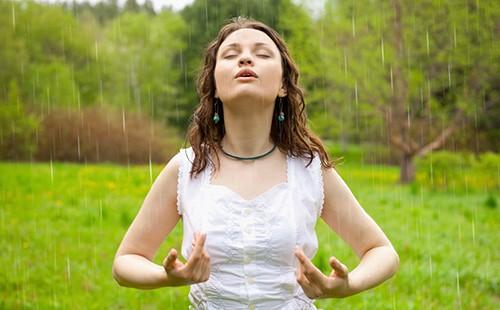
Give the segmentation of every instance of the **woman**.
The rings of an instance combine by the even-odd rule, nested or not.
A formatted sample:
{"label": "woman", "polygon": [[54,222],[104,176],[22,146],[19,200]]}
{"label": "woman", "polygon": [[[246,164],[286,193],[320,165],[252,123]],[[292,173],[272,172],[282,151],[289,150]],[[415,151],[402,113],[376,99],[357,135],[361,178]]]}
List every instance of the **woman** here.
{"label": "woman", "polygon": [[[183,149],[171,159],[155,181],[142,206],[118,249],[113,266],[113,276],[121,286],[149,289],[170,286],[191,285],[189,298],[194,309],[314,309],[313,300],[319,298],[346,297],[378,285],[396,272],[399,264],[398,255],[381,229],[364,211],[342,179],[333,168],[322,144],[306,127],[303,92],[298,85],[298,71],[284,42],[274,30],[259,22],[238,17],[223,27],[216,38],[207,48],[203,70],[198,81],[199,105],[194,114],[188,136],[192,147]],[[362,260],[352,272],[334,256],[330,258],[331,274],[325,275],[310,262],[318,247],[314,226],[319,216],[342,238],[347,242]],[[180,262],[176,249],[170,250],[161,267],[151,262],[161,243],[181,218],[183,222],[182,254],[187,263]]]}

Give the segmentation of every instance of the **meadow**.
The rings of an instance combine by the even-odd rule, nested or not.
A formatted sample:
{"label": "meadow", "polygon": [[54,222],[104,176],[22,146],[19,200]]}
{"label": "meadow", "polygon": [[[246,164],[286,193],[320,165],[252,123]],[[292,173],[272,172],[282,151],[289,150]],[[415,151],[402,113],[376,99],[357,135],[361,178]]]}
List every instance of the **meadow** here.
{"label": "meadow", "polygon": [[[1,162],[0,167],[0,245],[2,250],[0,258],[0,308],[46,309],[51,308],[86,309],[188,309],[188,287],[168,288],[146,291],[120,287],[112,278],[111,269],[114,255],[120,241],[139,208],[152,183],[163,167],[159,165],[123,166],[109,164],[23,163]],[[345,299],[316,300],[316,306],[320,309],[498,309],[500,296],[499,275],[500,265],[498,192],[475,190],[462,190],[434,191],[421,184],[397,185],[399,168],[390,166],[347,163],[338,166],[338,171],[363,207],[385,231],[400,255],[401,265],[396,276],[379,287]],[[313,261],[325,274],[331,271],[327,263],[329,256],[335,255],[352,270],[359,260],[345,243],[319,219],[317,230],[320,247]],[[178,225],[163,243],[154,260],[159,265],[171,246],[180,249],[182,225]]]}

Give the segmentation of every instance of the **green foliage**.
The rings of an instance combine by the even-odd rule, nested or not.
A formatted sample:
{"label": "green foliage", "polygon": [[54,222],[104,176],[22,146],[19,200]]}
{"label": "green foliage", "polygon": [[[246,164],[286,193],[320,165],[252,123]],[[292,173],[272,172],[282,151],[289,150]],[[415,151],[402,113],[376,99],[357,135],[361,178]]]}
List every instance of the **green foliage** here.
{"label": "green foliage", "polygon": [[438,190],[477,190],[481,191],[486,190],[496,190],[500,189],[500,155],[493,153],[486,153],[482,154],[476,159],[473,154],[465,152],[454,153],[447,151],[432,152],[425,157],[416,159],[416,166],[418,171],[417,182],[424,186]]}
{"label": "green foliage", "polygon": [[345,162],[349,164],[396,164],[398,160],[395,155],[390,153],[387,147],[383,145],[366,143],[364,144],[332,143],[327,143],[327,149],[332,158],[337,158],[342,157]]}
{"label": "green foliage", "polygon": [[167,119],[175,123],[182,115],[182,104],[178,99],[181,95],[176,83],[181,77],[181,71],[179,66],[175,61],[176,54],[186,46],[182,39],[186,25],[180,16],[168,11],[164,11],[159,15],[152,17],[144,13],[124,13],[106,27],[101,49],[102,62],[106,64],[103,74],[106,78],[103,82],[104,94],[107,101],[124,106],[129,109],[145,113],[163,121]]}
{"label": "green foliage", "polygon": [[484,203],[484,205],[492,209],[497,208],[498,204],[496,199],[494,195],[490,194],[486,199]]}
{"label": "green foliage", "polygon": [[9,96],[8,100],[0,103],[0,159],[5,160],[22,160],[31,159],[36,149],[35,133],[38,128],[39,120],[34,116],[29,114],[25,111],[24,104],[20,101],[19,90],[15,81],[11,81],[9,85]]}
{"label": "green foliage", "polygon": [[[379,120],[384,117],[383,109],[393,108],[392,96],[396,82],[408,94],[404,99],[404,110],[411,124],[410,130],[416,141],[424,138],[423,145],[440,133],[443,126],[447,126],[456,110],[460,109],[477,125],[498,117],[498,107],[494,114],[489,113],[498,105],[498,79],[500,50],[494,21],[500,19],[500,6],[497,1],[456,3],[435,1],[396,1],[392,2],[368,1],[325,1],[327,2],[316,26],[317,32],[321,33],[321,60],[325,69],[321,71],[323,81],[321,89],[327,90],[325,94],[317,95],[325,101],[325,113],[334,118],[344,120],[346,132],[349,136],[359,132],[360,140],[383,141],[373,133],[385,129]],[[401,5],[403,55],[399,56],[396,49],[397,44],[394,23],[394,2]],[[467,134],[471,140],[480,139],[479,146],[498,148],[498,140]],[[402,71],[400,81],[393,81],[394,72],[398,68]],[[404,117],[396,114],[399,119]]]}

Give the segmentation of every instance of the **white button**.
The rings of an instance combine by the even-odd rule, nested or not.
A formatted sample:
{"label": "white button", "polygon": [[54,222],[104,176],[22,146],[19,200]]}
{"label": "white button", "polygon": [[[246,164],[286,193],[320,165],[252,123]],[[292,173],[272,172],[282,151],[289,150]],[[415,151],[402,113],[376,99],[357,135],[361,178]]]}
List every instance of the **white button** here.
{"label": "white button", "polygon": [[254,283],[254,278],[252,277],[248,277],[247,279],[247,283],[252,284]]}
{"label": "white button", "polygon": [[245,255],[244,259],[244,263],[247,264],[251,262],[251,257],[249,255]]}
{"label": "white button", "polygon": [[244,226],[244,232],[248,234],[251,232],[251,227],[250,226],[246,226],[245,228]]}
{"label": "white button", "polygon": [[249,310],[254,310],[255,308],[254,304],[249,304]]}
{"label": "white button", "polygon": [[247,216],[251,214],[252,210],[249,208],[248,208],[244,210],[244,215],[246,215]]}

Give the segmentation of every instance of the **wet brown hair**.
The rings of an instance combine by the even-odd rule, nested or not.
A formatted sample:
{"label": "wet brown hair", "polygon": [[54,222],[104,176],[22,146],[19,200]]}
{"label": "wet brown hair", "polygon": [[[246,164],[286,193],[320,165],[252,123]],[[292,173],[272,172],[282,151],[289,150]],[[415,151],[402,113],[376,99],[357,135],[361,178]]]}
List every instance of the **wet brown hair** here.
{"label": "wet brown hair", "polygon": [[304,92],[298,85],[299,73],[298,68],[292,59],[284,41],[277,32],[265,24],[249,18],[238,17],[232,19],[221,28],[216,38],[206,48],[204,56],[204,64],[197,80],[197,90],[200,101],[192,117],[187,136],[194,152],[195,156],[190,174],[193,178],[205,169],[209,161],[214,164],[210,155],[214,153],[219,164],[219,159],[216,151],[225,133],[223,112],[220,100],[218,111],[220,120],[216,125],[213,120],[216,88],[214,73],[218,49],[225,39],[233,32],[240,29],[254,29],[264,32],[276,45],[281,55],[283,72],[284,87],[287,93],[285,97],[281,98],[283,111],[286,117],[281,125],[277,120],[279,113],[279,102],[280,98],[276,98],[271,129],[271,137],[273,141],[282,152],[297,157],[309,159],[307,166],[311,164],[315,152],[319,154],[322,166],[331,169],[333,165],[320,139],[311,131],[307,127],[307,118],[305,109]]}

